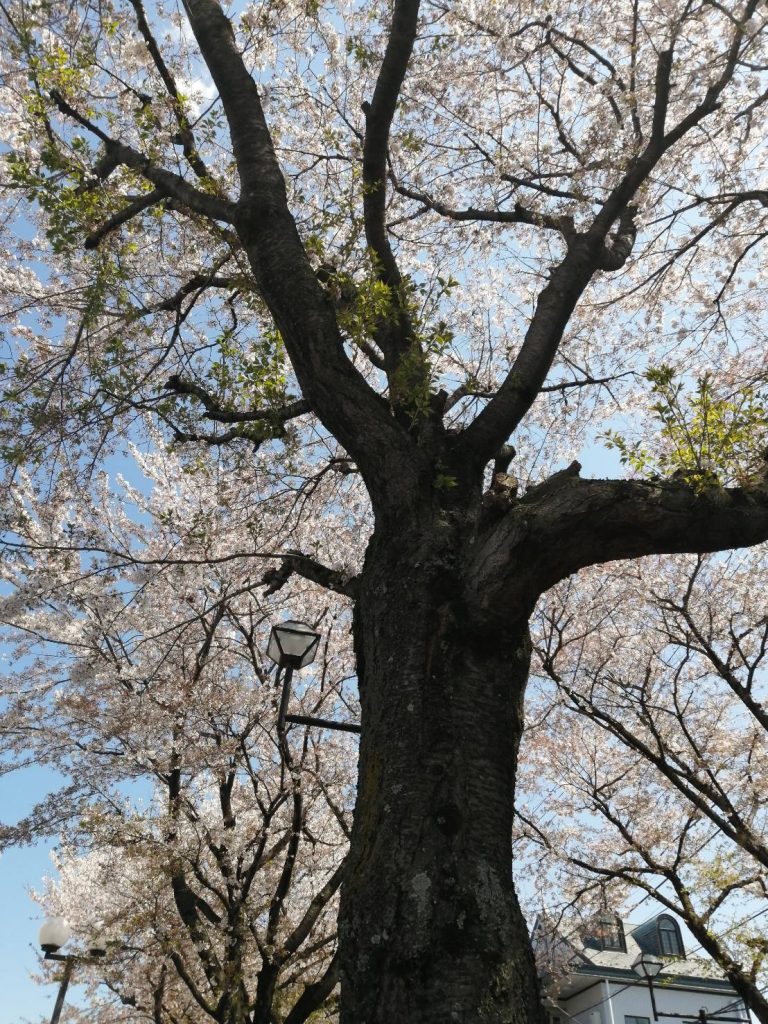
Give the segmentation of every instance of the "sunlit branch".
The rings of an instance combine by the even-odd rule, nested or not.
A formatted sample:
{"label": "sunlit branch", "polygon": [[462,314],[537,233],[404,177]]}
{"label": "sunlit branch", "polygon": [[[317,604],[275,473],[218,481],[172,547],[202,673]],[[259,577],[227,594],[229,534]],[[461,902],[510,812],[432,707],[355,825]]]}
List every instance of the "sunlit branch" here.
{"label": "sunlit branch", "polygon": [[205,409],[205,418],[217,422],[239,424],[265,421],[271,424],[281,424],[305,414],[311,410],[310,403],[303,399],[299,399],[277,408],[266,408],[249,411],[239,411],[228,409],[220,405],[212,395],[203,387],[174,374],[168,380],[165,386],[166,390],[178,395],[192,397],[201,402]]}
{"label": "sunlit branch", "polygon": [[86,249],[95,249],[107,235],[150,207],[162,201],[165,197],[165,193],[158,188],[144,196],[138,197],[111,217],[86,237],[84,244]]}
{"label": "sunlit branch", "polygon": [[173,109],[179,130],[179,137],[186,159],[195,173],[201,178],[208,177],[209,172],[198,151],[194,135],[188,120],[183,110],[176,82],[165,61],[147,21],[143,0],[130,0],[136,14],[137,24],[159,74],[172,100]]}
{"label": "sunlit branch", "polygon": [[166,196],[176,199],[190,209],[214,220],[222,220],[231,224],[234,219],[235,208],[232,203],[196,189],[180,176],[156,165],[146,156],[126,144],[113,139],[98,126],[72,107],[58,91],[52,90],[50,95],[61,112],[74,120],[102,141],[109,156],[118,162],[136,171],[153,184]]}
{"label": "sunlit branch", "polygon": [[202,55],[218,90],[226,114],[234,153],[243,189],[241,204],[258,206],[266,202],[271,205],[275,196],[281,203],[285,202],[285,187],[263,111],[257,85],[245,66],[242,55],[238,48],[230,21],[216,0],[184,0],[184,7]]}

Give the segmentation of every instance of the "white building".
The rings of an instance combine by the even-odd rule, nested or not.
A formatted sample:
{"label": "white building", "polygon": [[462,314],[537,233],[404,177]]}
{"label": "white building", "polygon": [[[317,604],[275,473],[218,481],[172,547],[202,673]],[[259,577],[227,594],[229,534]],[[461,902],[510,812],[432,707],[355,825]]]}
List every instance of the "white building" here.
{"label": "white building", "polygon": [[[593,927],[579,933],[562,935],[541,918],[535,924],[532,937],[537,957],[544,970],[544,988],[550,1024],[654,1024],[655,1018],[662,1024],[702,1020],[700,1012],[704,1007],[707,1017],[725,1016],[737,1021],[750,1019],[744,1003],[711,960],[686,954],[679,923],[668,913],[659,914],[635,927],[608,912],[599,916]],[[653,999],[658,1017],[655,1013],[648,984],[631,967],[642,952],[663,961],[664,965],[653,982]]]}

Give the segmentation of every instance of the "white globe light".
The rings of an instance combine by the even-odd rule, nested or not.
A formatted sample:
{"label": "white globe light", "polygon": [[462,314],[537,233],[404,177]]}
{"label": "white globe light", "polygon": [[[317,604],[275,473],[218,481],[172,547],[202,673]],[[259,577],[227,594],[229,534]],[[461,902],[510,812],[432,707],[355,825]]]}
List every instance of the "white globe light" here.
{"label": "white globe light", "polygon": [[66,943],[71,935],[71,929],[67,921],[64,917],[56,916],[46,920],[40,930],[39,935],[39,941],[40,945],[45,952],[54,952]]}
{"label": "white globe light", "polygon": [[100,932],[92,937],[91,938],[89,944],[89,954],[94,957],[102,957],[106,955],[108,942],[108,937],[102,932]]}

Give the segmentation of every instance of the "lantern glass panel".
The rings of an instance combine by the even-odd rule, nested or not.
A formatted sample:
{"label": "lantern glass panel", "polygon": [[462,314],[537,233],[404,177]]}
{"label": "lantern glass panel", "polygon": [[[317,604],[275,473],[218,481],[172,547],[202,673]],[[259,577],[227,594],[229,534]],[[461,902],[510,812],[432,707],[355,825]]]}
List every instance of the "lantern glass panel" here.
{"label": "lantern glass panel", "polygon": [[314,660],[320,637],[309,625],[296,621],[290,620],[273,627],[267,651],[268,656],[279,665],[290,665],[295,668],[303,668]]}
{"label": "lantern glass panel", "polygon": [[267,650],[267,656],[274,662],[279,665],[281,664],[281,652],[274,627],[270,635]]}
{"label": "lantern glass panel", "polygon": [[640,977],[644,979],[653,978],[657,976],[664,966],[664,961],[650,953],[645,952],[638,955],[632,965],[633,971]]}

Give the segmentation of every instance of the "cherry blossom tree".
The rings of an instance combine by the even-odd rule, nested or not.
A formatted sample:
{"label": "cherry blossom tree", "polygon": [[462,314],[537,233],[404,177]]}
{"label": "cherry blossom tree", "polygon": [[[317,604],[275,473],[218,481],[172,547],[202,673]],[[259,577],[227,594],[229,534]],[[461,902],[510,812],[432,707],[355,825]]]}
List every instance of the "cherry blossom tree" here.
{"label": "cherry blossom tree", "polygon": [[765,679],[763,665],[767,649],[764,554],[758,550],[729,556],[682,558],[643,566],[619,565],[611,576],[592,574],[554,589],[539,609],[536,647],[542,672],[541,688],[531,703],[531,729],[526,747],[525,773],[553,791],[545,810],[532,790],[532,815],[521,808],[522,831],[533,842],[531,863],[554,906],[559,900],[583,911],[599,906],[607,898],[636,900],[638,892],[671,909],[684,920],[701,950],[713,958],[760,1021],[767,1020],[764,919],[766,911],[767,860]]}
{"label": "cherry blossom tree", "polygon": [[[16,533],[3,575],[15,588],[1,606],[5,632],[21,667],[3,680],[2,742],[9,765],[29,760],[54,767],[66,780],[65,788],[40,803],[26,820],[3,830],[3,843],[24,843],[47,833],[62,834],[58,881],[46,895],[47,910],[66,915],[83,941],[102,928],[115,939],[108,958],[86,973],[109,991],[107,999],[92,990],[88,1020],[114,1020],[116,1001],[126,1020],[248,1022],[319,1020],[332,1011],[337,979],[336,898],[344,870],[350,826],[354,757],[347,734],[315,734],[291,727],[280,744],[273,728],[281,692],[264,656],[270,620],[281,614],[285,597],[322,625],[325,640],[317,669],[297,676],[296,711],[345,717],[356,713],[354,693],[344,689],[351,674],[348,609],[305,580],[263,597],[264,560],[253,555],[270,541],[276,520],[295,504],[295,495],[275,496],[258,516],[257,468],[232,492],[230,478],[210,469],[185,472],[179,459],[159,453],[137,458],[146,473],[141,487],[99,479],[102,501],[91,505],[74,480],[41,503],[35,485],[20,482],[13,492]],[[88,552],[71,543],[74,519]]]}
{"label": "cherry blossom tree", "polygon": [[[760,183],[766,60],[765,9],[757,0],[539,4],[397,0],[387,6],[283,0],[225,11],[216,0],[185,0],[181,6],[82,2],[4,3],[3,87],[7,121],[4,299],[9,339],[4,453],[11,467],[35,465],[38,484],[95,472],[124,435],[138,437],[147,412],[169,443],[188,446],[190,462],[216,459],[236,484],[257,452],[270,460],[274,493],[302,458],[307,479],[361,480],[365,497],[325,504],[321,549],[275,548],[270,588],[302,575],[354,601],[353,634],[363,720],[357,801],[340,911],[341,1021],[540,1021],[537,977],[510,869],[515,775],[531,649],[528,621],[542,593],[587,566],[653,554],[712,551],[757,544],[768,537],[762,434],[765,192]],[[575,455],[605,430],[635,475],[621,480],[581,479]],[[356,554],[341,552],[338,521]],[[84,545],[76,523],[69,544]]]}

